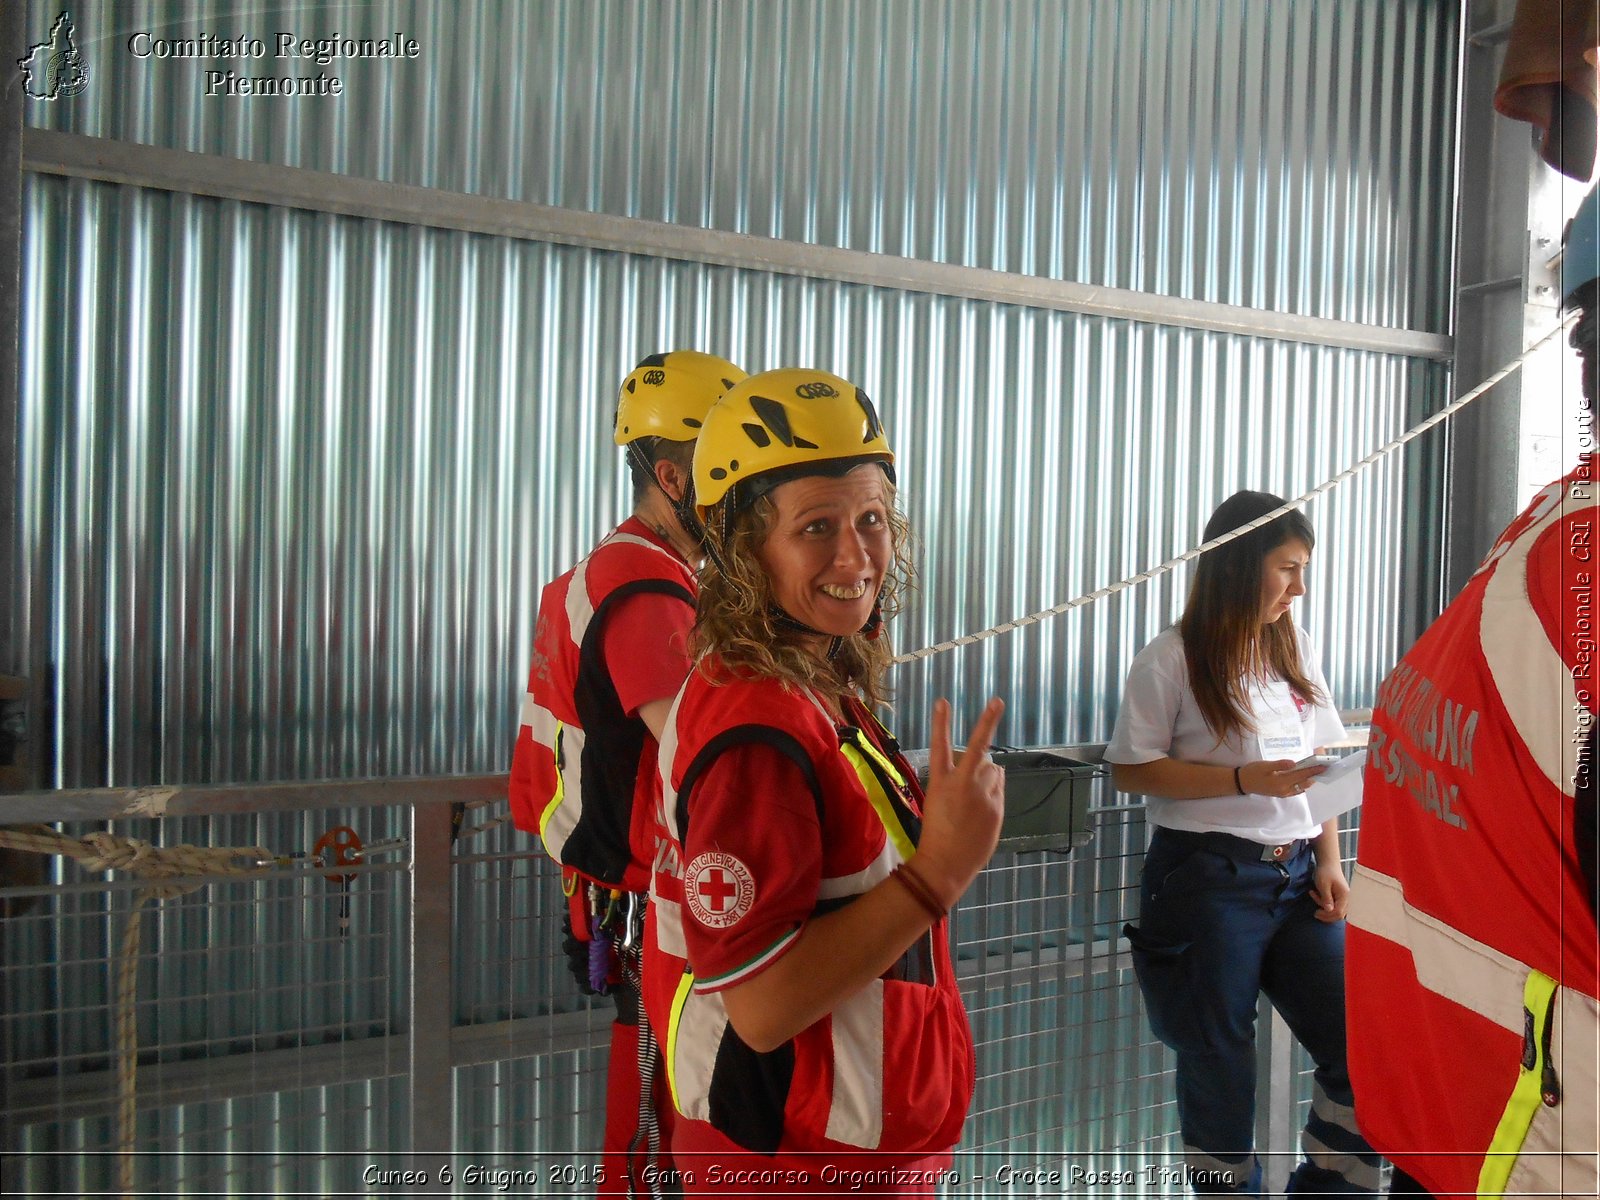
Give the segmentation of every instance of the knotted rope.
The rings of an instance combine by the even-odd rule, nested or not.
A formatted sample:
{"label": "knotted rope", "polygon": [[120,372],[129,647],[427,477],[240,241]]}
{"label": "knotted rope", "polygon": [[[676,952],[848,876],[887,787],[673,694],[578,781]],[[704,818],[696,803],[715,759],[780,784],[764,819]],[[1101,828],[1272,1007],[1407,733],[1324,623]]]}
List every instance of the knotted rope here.
{"label": "knotted rope", "polygon": [[123,930],[115,992],[114,1039],[116,1045],[118,1089],[117,1146],[119,1152],[118,1183],[122,1196],[134,1194],[134,1151],[137,1086],[137,1040],[136,1007],[142,907],[151,900],[168,899],[192,892],[211,881],[197,876],[256,876],[272,869],[274,857],[263,848],[203,848],[192,846],[157,847],[148,842],[100,830],[75,839],[43,825],[0,830],[0,846],[75,859],[86,871],[127,871],[148,882],[137,893]]}

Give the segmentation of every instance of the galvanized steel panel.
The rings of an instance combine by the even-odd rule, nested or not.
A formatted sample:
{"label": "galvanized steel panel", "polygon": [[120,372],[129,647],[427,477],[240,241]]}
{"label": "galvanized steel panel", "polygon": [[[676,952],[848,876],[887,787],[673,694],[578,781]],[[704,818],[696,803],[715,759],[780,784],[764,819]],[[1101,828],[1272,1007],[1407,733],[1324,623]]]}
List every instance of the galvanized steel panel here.
{"label": "galvanized steel panel", "polygon": [[[516,0],[314,5],[264,10],[251,0],[196,5],[98,2],[72,6],[91,82],[76,98],[29,101],[28,122],[44,127],[441,189],[1352,321],[1446,332],[1458,5],[1440,0],[902,0],[765,3],[758,0]],[[417,59],[275,59],[282,31],[299,38],[415,39]],[[207,96],[208,69],[248,76],[337,76],[341,97]],[[222,59],[136,57],[130,38],[160,40],[256,37],[267,57]],[[60,6],[31,0],[28,35],[43,40]]]}
{"label": "galvanized steel panel", "polygon": [[[981,629],[1131,574],[1194,544],[1209,508],[1240,485],[1303,492],[1402,428],[1409,404],[1441,393],[1444,370],[1378,356],[417,229],[92,184],[33,179],[27,189],[24,359],[24,501],[34,673],[53,680],[52,781],[65,785],[448,773],[499,769],[507,762],[539,585],[572,562],[626,510],[626,476],[607,434],[614,384],[642,354],[667,345],[707,345],[753,368],[812,362],[856,380],[878,399],[903,461],[904,503],[922,539],[923,588],[892,631],[902,649]],[[899,725],[911,745],[922,741],[931,696],[948,692],[969,710],[992,690],[1012,703],[1005,737],[1020,744],[1104,737],[1129,655],[1178,612],[1182,575],[1074,615],[901,672]],[[1396,539],[1368,537],[1373,514],[1398,509],[1402,475],[1391,461],[1324,502],[1315,586],[1304,619],[1329,650],[1329,676],[1342,703],[1360,703],[1394,653],[1391,608],[1402,551]]]}
{"label": "galvanized steel panel", "polygon": [[[1239,486],[1304,491],[1445,400],[1446,368],[1389,357],[59,180],[30,178],[25,193],[22,497],[30,671],[51,697],[31,730],[50,785],[433,774],[502,769],[509,757],[538,591],[626,511],[627,477],[608,433],[614,387],[641,354],[680,345],[724,352],[751,369],[815,363],[862,384],[879,402],[902,464],[903,502],[920,537],[921,588],[890,632],[901,650],[985,627],[1128,575],[1193,544],[1211,507]],[[1455,6],[1442,3],[794,3],[329,5],[263,15],[255,4],[73,6],[92,86],[72,100],[29,102],[33,124],[441,188],[1380,324],[1446,327]],[[895,726],[912,746],[925,740],[931,698],[949,694],[968,715],[993,691],[1010,702],[1003,738],[1021,745],[1105,737],[1129,658],[1182,608],[1184,571],[1084,611],[897,672]],[[386,1032],[403,994],[397,896],[369,885],[371,945],[294,947],[280,908],[173,906],[159,928],[172,945],[280,946],[254,966],[228,959],[229,994],[141,1032],[176,1045],[360,1021]],[[1407,451],[1312,508],[1320,540],[1304,609],[1339,703],[1361,704],[1396,653],[1408,590],[1399,512],[1413,535],[1437,513],[1430,451]],[[553,881],[512,854],[528,841],[503,829],[457,868],[456,1009],[466,1024],[585,1006],[558,975]],[[1030,1022],[1031,986],[976,995],[988,1055],[973,1145],[1004,1145],[1006,1105],[1035,1092],[1021,1040],[1046,1030],[1057,1048],[1103,1021],[1123,1030],[1094,1069],[1140,1080],[1119,1139],[1161,1136],[1161,1055],[1138,1031],[1129,988],[1040,976],[1055,1022]],[[344,102],[204,98],[194,63],[139,64],[123,51],[131,31],[270,33],[282,20],[303,34],[411,32],[427,49],[415,64],[342,63]],[[564,1143],[599,1092],[596,1056],[576,1050],[458,1072],[457,1133],[490,1148]],[[1093,865],[1002,864],[964,915],[963,943],[984,953],[1057,923],[1061,942],[1102,936],[1106,904],[1040,914],[1046,894],[1126,896],[1139,835],[1131,822]],[[65,962],[26,979],[103,1000],[112,908],[80,902]],[[308,849],[326,816],[178,828],[174,836]],[[322,1111],[309,1125],[350,1146],[383,1144],[398,1125],[383,1082],[338,1101],[375,1114],[369,1129],[341,1135]],[[251,969],[278,984],[346,972],[351,995],[232,995]],[[105,1028],[79,1011],[55,1031],[74,1054],[104,1054]],[[204,996],[207,963],[177,957],[160,969],[168,992]],[[248,1146],[272,1101],[219,1116]],[[315,880],[298,922],[326,933],[327,890]],[[1079,1131],[1087,1108],[1073,1095],[1042,1126]],[[47,1033],[19,1028],[14,1044],[47,1056]],[[57,9],[34,2],[28,28],[42,38]],[[59,1136],[80,1145],[108,1136],[91,1121]],[[58,947],[41,944],[11,962],[56,963]]]}

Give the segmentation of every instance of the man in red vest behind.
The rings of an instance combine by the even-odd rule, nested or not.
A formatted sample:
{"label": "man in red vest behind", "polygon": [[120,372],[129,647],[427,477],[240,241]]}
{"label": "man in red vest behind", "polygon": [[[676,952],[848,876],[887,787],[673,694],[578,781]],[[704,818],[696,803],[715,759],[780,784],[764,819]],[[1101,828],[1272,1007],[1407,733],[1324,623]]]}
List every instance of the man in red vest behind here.
{"label": "man in red vest behind", "polygon": [[1396,1167],[1395,1193],[1447,1195],[1597,1195],[1597,1034],[1600,1030],[1593,739],[1596,712],[1596,578],[1600,571],[1600,505],[1593,428],[1600,284],[1600,201],[1592,191],[1569,227],[1563,269],[1565,303],[1582,311],[1570,340],[1582,358],[1584,450],[1575,471],[1550,486],[1508,527],[1470,581],[1382,684],[1376,698],[1347,944],[1349,1059],[1362,1132]]}
{"label": "man in red vest behind", "polygon": [[707,410],[746,372],[724,359],[692,350],[647,356],[625,380],[619,395],[613,439],[627,450],[634,489],[634,513],[575,566],[546,587],[541,595],[528,688],[510,775],[511,812],[518,828],[539,834],[547,851],[563,868],[563,885],[569,902],[567,948],[584,991],[614,996],[617,1007],[610,1050],[601,1194],[651,1195],[651,1180],[670,1176],[670,1098],[664,1095],[656,1045],[639,1003],[638,974],[646,896],[657,842],[658,739],[672,701],[691,667],[688,640],[695,616],[696,570],[704,558],[689,475],[695,439]]}

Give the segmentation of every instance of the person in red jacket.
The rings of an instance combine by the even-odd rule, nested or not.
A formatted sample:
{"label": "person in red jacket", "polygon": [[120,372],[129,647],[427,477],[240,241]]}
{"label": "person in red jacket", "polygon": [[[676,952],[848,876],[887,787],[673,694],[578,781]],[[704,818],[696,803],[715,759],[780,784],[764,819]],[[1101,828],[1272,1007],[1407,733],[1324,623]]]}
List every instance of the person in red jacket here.
{"label": "person in red jacket", "polygon": [[1582,311],[1570,340],[1581,356],[1586,450],[1574,471],[1544,489],[1505,531],[1461,593],[1405,655],[1377,691],[1349,919],[1347,1002],[1351,1074],[1364,1102],[1358,1117],[1368,1139],[1396,1165],[1395,1193],[1442,1195],[1594,1195],[1600,1192],[1597,1057],[1600,1053],[1600,932],[1596,923],[1596,796],[1592,774],[1595,713],[1597,461],[1592,452],[1600,265],[1600,202],[1591,191],[1568,230],[1563,271],[1565,303]]}
{"label": "person in red jacket", "polygon": [[541,597],[528,685],[510,778],[511,811],[518,828],[539,834],[550,856],[561,864],[569,908],[568,948],[583,990],[615,997],[600,1192],[650,1194],[644,1176],[667,1168],[671,1110],[659,1088],[656,1043],[638,1008],[638,970],[649,869],[656,850],[657,742],[672,698],[690,669],[689,639],[701,551],[699,525],[693,514],[690,469],[695,437],[714,400],[746,374],[729,361],[692,350],[647,356],[625,380],[619,393],[613,440],[626,448],[634,486],[634,512],[578,564],[545,587]]}
{"label": "person in red jacket", "polygon": [[994,851],[1002,812],[1003,775],[986,753],[1003,705],[993,699],[974,727],[958,766],[951,751],[949,705],[936,704],[927,793],[875,714],[890,654],[881,626],[908,577],[907,530],[894,502],[893,458],[873,404],[859,388],[825,371],[788,368],[751,377],[728,392],[707,415],[693,465],[710,558],[700,594],[695,639],[702,656],[677,697],[661,746],[663,824],[669,837],[654,873],[653,939],[646,942],[645,1004],[662,1037],[674,1104],[677,1182],[687,1195],[805,1194],[932,1195],[943,1178],[971,1101],[974,1077],[972,1036],[950,958],[947,912]]}

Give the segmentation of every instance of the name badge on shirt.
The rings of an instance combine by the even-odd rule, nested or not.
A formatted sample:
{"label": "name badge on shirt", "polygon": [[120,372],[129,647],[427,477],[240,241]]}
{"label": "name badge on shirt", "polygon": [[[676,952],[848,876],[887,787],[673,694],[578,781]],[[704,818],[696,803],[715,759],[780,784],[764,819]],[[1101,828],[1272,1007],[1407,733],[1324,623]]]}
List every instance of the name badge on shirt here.
{"label": "name badge on shirt", "polygon": [[1269,760],[1287,759],[1298,761],[1312,752],[1307,730],[1287,683],[1279,680],[1259,685],[1257,694],[1256,721],[1262,758]]}

